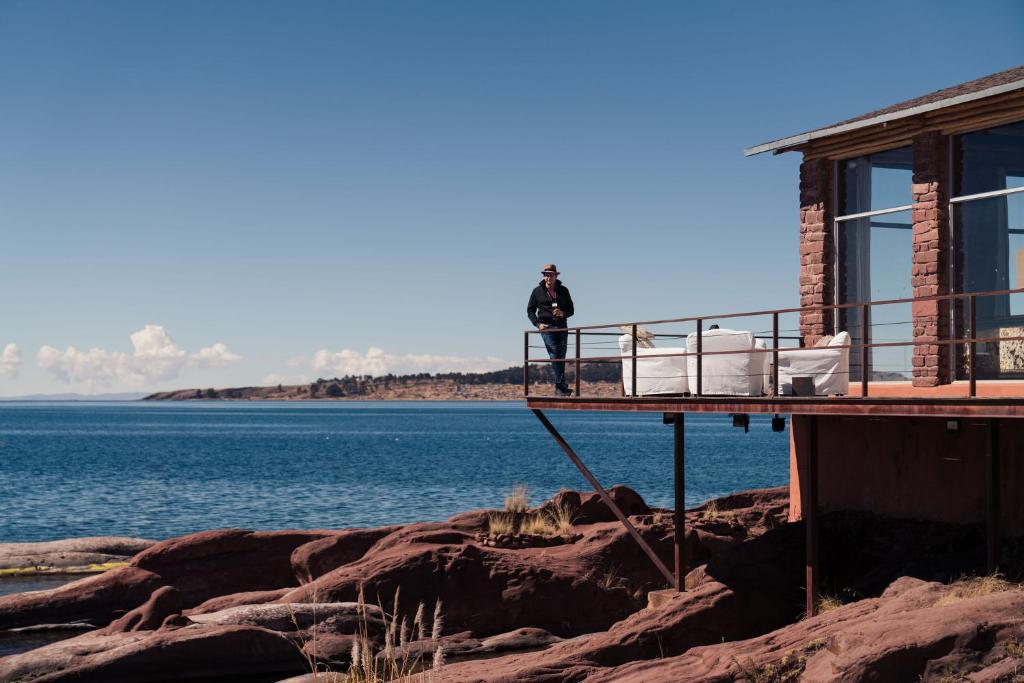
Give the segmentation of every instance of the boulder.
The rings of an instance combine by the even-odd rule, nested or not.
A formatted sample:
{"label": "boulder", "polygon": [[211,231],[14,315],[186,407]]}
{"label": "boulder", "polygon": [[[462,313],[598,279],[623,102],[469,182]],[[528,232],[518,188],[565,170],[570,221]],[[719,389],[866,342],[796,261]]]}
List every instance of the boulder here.
{"label": "boulder", "polygon": [[399,525],[362,529],[351,529],[301,545],[292,552],[290,559],[293,572],[300,582],[308,582],[342,565],[358,560],[376,543],[382,538],[403,527]]}
{"label": "boulder", "polygon": [[297,584],[290,561],[292,552],[299,546],[337,533],[328,531],[289,531],[257,532],[240,529],[224,529],[197,533],[157,543],[132,559],[132,566],[158,574],[169,584],[180,590],[185,607],[193,607],[213,597],[242,592],[271,590]]}
{"label": "boulder", "polygon": [[0,596],[0,629],[7,629],[45,624],[63,624],[75,622],[87,622],[97,626],[104,626],[111,621],[145,602],[155,590],[166,583],[159,574],[136,567],[129,566],[81,579],[53,589]]}
{"label": "boulder", "polygon": [[413,679],[423,683],[464,682],[495,683],[517,680],[545,683],[579,680],[589,673],[603,667],[614,666],[634,660],[661,657],[664,653],[681,652],[696,645],[718,642],[723,638],[743,637],[754,633],[760,625],[756,615],[748,619],[748,603],[726,587],[717,583],[708,583],[693,591],[679,594],[658,609],[646,608],[612,626],[608,631],[585,635],[556,643],[540,651],[451,664],[438,671]]}
{"label": "boulder", "polygon": [[[447,632],[471,631],[480,638],[528,626],[544,629],[561,637],[605,628],[642,606],[646,589],[663,587],[664,580],[618,522],[581,527],[583,538],[575,544],[540,548],[508,549],[481,547],[472,535],[436,524],[409,525],[379,541],[360,560],[344,565],[284,595],[280,602],[304,602],[316,595],[320,601],[353,602],[364,588],[367,601],[388,604],[400,587],[402,604],[412,611],[423,601],[429,614],[438,598],[442,601]],[[647,528],[640,531],[668,563],[671,557],[671,541]]]}
{"label": "boulder", "polygon": [[237,606],[259,604],[276,601],[292,590],[294,587],[285,587],[266,591],[254,591],[235,593],[212,598],[193,608],[183,611],[187,615],[214,612]]}
{"label": "boulder", "polygon": [[30,680],[34,683],[61,683],[73,681],[103,681],[107,683],[140,683],[167,681],[170,676],[179,681],[203,681],[260,677],[297,675],[308,668],[298,645],[278,633],[257,627],[229,625],[130,632],[104,635],[94,632],[0,660],[0,681]]}
{"label": "boulder", "polygon": [[311,628],[335,633],[348,634],[356,633],[362,626],[372,633],[378,632],[383,627],[383,617],[380,608],[374,605],[360,605],[354,602],[312,604],[304,603],[242,605],[211,613],[194,614],[189,617],[193,622],[203,625],[242,625],[257,626],[279,632],[305,631]]}
{"label": "boulder", "polygon": [[42,542],[12,543],[0,543],[0,569],[15,569],[36,570],[45,568],[57,572],[72,570],[84,571],[93,566],[119,562],[127,562],[131,557],[153,545],[156,541],[126,537],[103,536],[79,538]]}
{"label": "boulder", "polygon": [[[605,503],[598,493],[592,493],[581,497],[576,524],[589,524],[601,522],[611,522],[617,520],[612,510]],[[626,516],[641,515],[650,515],[651,511],[639,494],[629,487],[622,485],[616,485],[607,490],[608,495]],[[564,501],[570,500],[563,497]]]}
{"label": "boulder", "polygon": [[589,674],[584,680],[595,683],[658,681],[723,683],[739,680],[799,680],[808,683],[831,681],[1011,680],[997,677],[1024,665],[1019,644],[1024,640],[1024,625],[1019,616],[1024,606],[1024,591],[1019,588],[948,601],[950,586],[905,577],[896,581],[882,596],[852,603],[750,640],[698,647],[676,657],[627,664]]}
{"label": "boulder", "polygon": [[163,625],[166,619],[173,615],[180,615],[182,607],[181,594],[174,588],[170,586],[165,586],[154,591],[146,602],[108,625],[102,632],[108,635],[114,633],[145,630],[155,630]]}

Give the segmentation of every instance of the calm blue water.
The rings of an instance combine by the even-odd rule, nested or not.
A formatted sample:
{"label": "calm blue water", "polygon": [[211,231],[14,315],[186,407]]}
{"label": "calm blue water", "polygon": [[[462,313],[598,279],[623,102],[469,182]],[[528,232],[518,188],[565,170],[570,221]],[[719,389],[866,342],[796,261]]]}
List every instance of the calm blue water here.
{"label": "calm blue water", "polygon": [[[259,529],[331,528],[441,519],[468,509],[501,506],[503,495],[516,483],[526,484],[535,503],[565,487],[587,489],[586,483],[535,418],[521,403],[244,402],[124,403],[0,403],[0,541],[33,541],[92,535],[128,535],[159,539],[204,529],[234,526]],[[670,506],[672,486],[672,428],[661,423],[661,414],[552,413],[548,415],[603,484],[626,483],[640,492],[651,505]],[[687,416],[687,505],[694,505],[710,497],[747,488],[780,485],[787,480],[788,432],[771,433],[767,417],[752,416],[750,434],[732,428],[727,416]]]}

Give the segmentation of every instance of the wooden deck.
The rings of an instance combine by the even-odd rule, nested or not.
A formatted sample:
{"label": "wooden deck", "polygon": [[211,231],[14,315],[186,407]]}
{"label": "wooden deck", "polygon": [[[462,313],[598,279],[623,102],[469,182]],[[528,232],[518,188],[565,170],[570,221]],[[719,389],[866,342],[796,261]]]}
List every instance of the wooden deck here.
{"label": "wooden deck", "polygon": [[[533,409],[626,412],[697,413],[757,413],[797,415],[943,417],[954,418],[1024,418],[1024,382],[993,382],[978,383],[978,397],[965,396],[965,383],[959,382],[932,388],[915,388],[906,383],[880,383],[870,385],[868,396],[820,397],[768,396],[752,397],[714,396],[596,397],[573,397],[565,398],[531,395],[526,398],[527,407]],[[850,387],[856,393],[860,387]]]}

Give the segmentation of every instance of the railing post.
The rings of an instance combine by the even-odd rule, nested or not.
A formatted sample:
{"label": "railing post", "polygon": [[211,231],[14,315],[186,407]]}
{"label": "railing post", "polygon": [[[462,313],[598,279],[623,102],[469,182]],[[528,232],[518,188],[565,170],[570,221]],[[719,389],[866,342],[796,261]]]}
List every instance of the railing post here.
{"label": "railing post", "polygon": [[697,367],[697,380],[696,393],[697,397],[702,396],[702,360],[702,319],[697,319],[696,322],[697,346],[697,357],[696,361]]}
{"label": "railing post", "polygon": [[580,395],[581,387],[581,331],[576,328],[575,335],[575,393],[578,399]]}
{"label": "railing post", "polygon": [[968,354],[969,388],[969,396],[973,398],[977,396],[976,375],[977,351],[975,338],[977,338],[976,329],[976,296],[972,293],[968,298],[968,312],[969,340],[967,350]]}
{"label": "railing post", "polygon": [[860,351],[861,373],[861,398],[868,397],[870,376],[869,361],[870,323],[870,306],[867,304],[862,304],[861,309],[861,329],[862,327],[861,340],[862,343]]}
{"label": "railing post", "polygon": [[773,312],[773,352],[772,375],[773,396],[780,396],[779,383],[779,312]]}
{"label": "railing post", "polygon": [[524,397],[529,397],[529,366],[528,362],[529,358],[529,331],[524,332],[524,358],[523,373]]}
{"label": "railing post", "polygon": [[636,398],[637,394],[637,324],[632,324],[632,348],[631,371],[632,386],[631,389],[631,396]]}

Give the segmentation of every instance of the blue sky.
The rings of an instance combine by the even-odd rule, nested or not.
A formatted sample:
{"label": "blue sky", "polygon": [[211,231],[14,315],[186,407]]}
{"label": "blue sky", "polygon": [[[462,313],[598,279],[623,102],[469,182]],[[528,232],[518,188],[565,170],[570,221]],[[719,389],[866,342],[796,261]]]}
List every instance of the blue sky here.
{"label": "blue sky", "polygon": [[397,2],[6,2],[0,3],[0,346],[0,395],[251,384],[270,379],[314,377],[327,369],[473,368],[519,360],[526,299],[542,263],[556,261],[577,302],[578,324],[794,305],[797,300],[797,155],[742,157],[743,148],[1024,63],[1024,5],[1016,1],[963,3]]}

